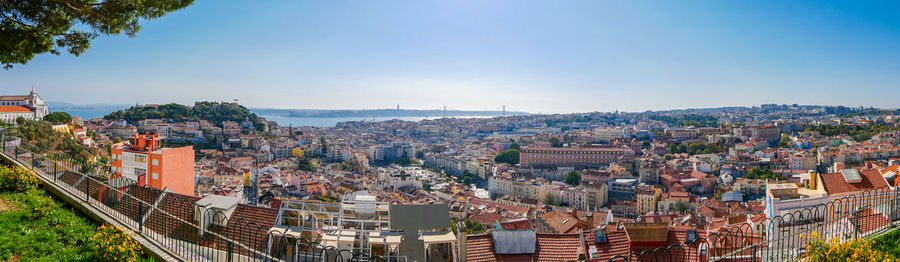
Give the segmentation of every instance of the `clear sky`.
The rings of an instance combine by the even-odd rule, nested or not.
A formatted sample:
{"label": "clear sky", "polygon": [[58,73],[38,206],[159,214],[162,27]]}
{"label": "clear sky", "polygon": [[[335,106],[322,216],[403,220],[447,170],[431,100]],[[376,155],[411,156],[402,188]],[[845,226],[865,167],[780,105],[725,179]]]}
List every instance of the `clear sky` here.
{"label": "clear sky", "polygon": [[29,63],[0,73],[1,93],[24,93],[33,85],[46,100],[80,104],[99,103],[132,104],[236,99],[250,107],[344,109],[401,108],[482,110],[497,109],[504,104],[513,109],[532,112],[632,111],[778,103],[897,107],[900,90],[900,1],[849,1],[486,1],[464,0],[418,1],[241,1],[199,0],[190,7],[146,23],[136,37],[119,36],[99,37],[83,56],[42,54]]}

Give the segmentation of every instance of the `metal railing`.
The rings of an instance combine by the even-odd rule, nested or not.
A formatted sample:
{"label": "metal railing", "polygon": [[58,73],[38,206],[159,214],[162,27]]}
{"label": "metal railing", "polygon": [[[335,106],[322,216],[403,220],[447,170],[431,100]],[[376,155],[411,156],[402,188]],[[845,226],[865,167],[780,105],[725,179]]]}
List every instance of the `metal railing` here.
{"label": "metal railing", "polygon": [[86,168],[91,172],[81,173],[83,163],[68,155],[32,145],[22,139],[17,145],[7,146],[5,138],[16,135],[6,130],[0,130],[0,150],[18,162],[30,168],[44,181],[55,185],[80,199],[83,205],[92,207],[119,222],[132,231],[157,244],[180,259],[191,261],[389,261],[380,257],[325,246],[316,241],[295,237],[271,230],[273,225],[262,225],[245,218],[228,218],[225,211],[199,208],[195,203],[200,197],[183,195],[149,187],[140,186],[133,180],[116,176],[102,168]]}
{"label": "metal railing", "polygon": [[787,261],[794,260],[799,261],[806,252],[807,243],[814,240],[845,242],[853,239],[869,237],[895,228],[900,222],[900,207],[896,206],[900,198],[900,194],[891,188],[887,187],[852,194],[831,200],[824,204],[792,211],[784,214],[727,226],[716,232],[698,232],[696,239],[676,244],[613,257],[608,261]]}

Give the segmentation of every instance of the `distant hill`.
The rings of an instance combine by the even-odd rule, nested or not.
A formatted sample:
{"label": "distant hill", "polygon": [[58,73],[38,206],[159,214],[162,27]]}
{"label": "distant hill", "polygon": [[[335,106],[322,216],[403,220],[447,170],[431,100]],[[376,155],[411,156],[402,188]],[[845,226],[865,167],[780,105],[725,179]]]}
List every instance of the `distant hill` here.
{"label": "distant hill", "polygon": [[[258,108],[251,108],[250,110],[259,115],[265,115],[286,117],[309,118],[353,117],[436,117],[445,115],[449,117],[460,116],[500,116],[504,114],[503,111],[487,111],[443,110],[386,109],[356,110],[330,110],[308,109],[280,109]],[[526,112],[513,112],[507,111],[505,115],[526,115]]]}

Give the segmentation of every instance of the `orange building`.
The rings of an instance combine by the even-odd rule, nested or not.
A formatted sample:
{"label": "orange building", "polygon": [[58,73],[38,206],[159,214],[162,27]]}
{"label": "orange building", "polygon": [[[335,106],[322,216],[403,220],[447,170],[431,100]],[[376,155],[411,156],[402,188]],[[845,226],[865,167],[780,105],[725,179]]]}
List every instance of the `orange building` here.
{"label": "orange building", "polygon": [[139,185],[153,187],[161,189],[168,188],[175,192],[187,195],[195,195],[194,188],[194,151],[192,146],[187,146],[175,148],[161,148],[160,143],[160,138],[154,131],[145,133],[137,133],[130,143],[124,142],[113,145],[111,149],[112,162],[111,166],[112,172],[119,176],[135,180]]}

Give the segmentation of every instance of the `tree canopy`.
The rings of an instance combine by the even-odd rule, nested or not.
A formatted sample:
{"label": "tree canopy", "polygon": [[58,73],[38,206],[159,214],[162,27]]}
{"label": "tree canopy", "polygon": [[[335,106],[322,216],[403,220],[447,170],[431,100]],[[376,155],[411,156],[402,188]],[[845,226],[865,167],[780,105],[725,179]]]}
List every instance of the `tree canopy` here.
{"label": "tree canopy", "polygon": [[718,119],[717,117],[710,115],[687,114],[687,115],[676,116],[664,115],[656,115],[650,116],[650,119],[655,120],[662,121],[671,126],[676,126],[680,127],[684,126],[707,127],[714,127],[719,126]]}
{"label": "tree canopy", "polygon": [[721,145],[714,143],[691,143],[687,145],[683,143],[673,143],[669,145],[669,151],[671,154],[688,153],[689,155],[700,154],[704,154],[719,153],[724,151],[725,147]]}
{"label": "tree canopy", "polygon": [[515,165],[519,163],[520,157],[520,153],[518,149],[508,149],[498,153],[498,154],[495,158],[495,162],[500,163],[507,163],[513,165]]}
{"label": "tree canopy", "polygon": [[258,130],[262,130],[262,124],[258,118],[258,116],[245,107],[236,103],[216,102],[198,102],[192,107],[175,103],[166,104],[155,106],[134,106],[125,110],[118,110],[103,117],[109,120],[123,119],[130,122],[158,118],[168,118],[176,121],[195,120],[206,120],[214,123],[218,125],[223,121],[237,121],[250,120]]}
{"label": "tree canopy", "polygon": [[825,136],[848,135],[857,141],[864,141],[869,139],[873,136],[882,132],[896,130],[900,130],[900,127],[881,123],[874,123],[876,124],[864,125],[817,125],[806,128],[806,131],[816,131]]}
{"label": "tree canopy", "polygon": [[752,167],[743,178],[754,179],[767,179],[784,180],[783,174],[779,173],[773,173],[771,170],[758,167]]}
{"label": "tree canopy", "polygon": [[72,121],[72,116],[65,112],[53,112],[44,116],[43,120],[56,124],[68,123]]}
{"label": "tree canopy", "polygon": [[568,172],[566,178],[564,182],[567,184],[574,186],[578,186],[580,184],[582,177],[582,175],[578,172],[574,170]]}
{"label": "tree canopy", "polygon": [[93,39],[99,36],[125,34],[133,38],[140,29],[140,22],[160,17],[168,13],[185,7],[191,4],[194,0],[153,0],[131,1],[107,0],[0,0],[0,54],[0,62],[6,70],[17,64],[24,64],[33,59],[35,55],[43,53],[61,54],[63,51],[78,56],[88,49]]}

